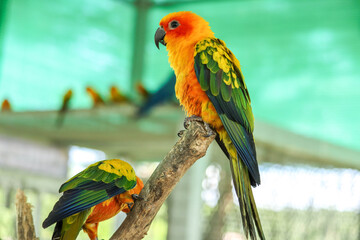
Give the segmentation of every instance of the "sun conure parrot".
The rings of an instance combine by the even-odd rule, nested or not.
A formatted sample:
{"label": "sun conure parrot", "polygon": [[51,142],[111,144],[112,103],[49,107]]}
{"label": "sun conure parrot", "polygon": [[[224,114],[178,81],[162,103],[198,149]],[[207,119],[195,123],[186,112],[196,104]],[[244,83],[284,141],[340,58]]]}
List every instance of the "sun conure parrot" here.
{"label": "sun conure parrot", "polygon": [[11,105],[8,99],[4,99],[1,105],[1,112],[11,112]]}
{"label": "sun conure parrot", "polygon": [[136,91],[139,93],[143,100],[147,100],[150,96],[150,93],[149,92],[141,82],[137,82],[135,86],[136,87]]}
{"label": "sun conure parrot", "polygon": [[130,100],[115,86],[111,86],[110,91],[110,100],[112,103],[116,103],[116,104],[128,102]]}
{"label": "sun conure parrot", "polygon": [[199,16],[191,12],[175,12],[166,16],[160,21],[160,25],[155,34],[155,43],[159,49],[159,42],[166,46],[170,64],[176,75],[175,94],[189,117],[185,121],[186,125],[191,121],[203,121],[209,134],[213,133],[211,129],[215,130],[217,134],[216,141],[229,159],[234,184],[240,205],[243,227],[246,237],[250,235],[250,239],[256,239],[256,228],[260,239],[265,239],[253,195],[251,186],[256,186],[260,184],[260,177],[253,135],[254,121],[249,94],[241,71],[239,62],[222,40],[215,38],[207,22]]}
{"label": "sun conure parrot", "polygon": [[69,89],[64,95],[63,97],[62,104],[58,112],[58,116],[57,119],[56,124],[58,128],[62,127],[64,120],[65,115],[66,113],[69,109],[70,101],[72,98],[73,94],[71,89]]}
{"label": "sun conure parrot", "polygon": [[98,107],[96,106],[104,105],[105,103],[101,96],[100,95],[95,89],[91,87],[87,87],[86,90],[86,91],[90,96],[92,99],[93,103],[93,107]]}
{"label": "sun conure parrot", "polygon": [[75,240],[80,232],[81,228],[86,232],[91,240],[97,240],[97,230],[99,222],[106,220],[114,216],[121,211],[128,213],[131,209],[134,203],[143,187],[143,183],[141,179],[136,176],[133,168],[127,163],[118,159],[110,159],[97,162],[93,164],[67,181],[60,187],[59,192],[63,192],[63,194],[55,205],[53,209],[43,223],[43,229],[55,223],[56,223],[52,239],[55,240]]}

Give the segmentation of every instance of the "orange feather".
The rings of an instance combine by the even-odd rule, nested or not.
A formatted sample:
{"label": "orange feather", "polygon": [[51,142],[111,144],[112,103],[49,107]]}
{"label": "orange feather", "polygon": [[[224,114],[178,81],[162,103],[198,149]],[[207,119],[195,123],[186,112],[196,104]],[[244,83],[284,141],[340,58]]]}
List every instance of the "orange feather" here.
{"label": "orange feather", "polygon": [[123,103],[128,101],[129,99],[124,95],[122,93],[116,86],[111,86],[110,91],[110,98],[111,102],[116,103]]}
{"label": "orange feather", "polygon": [[1,107],[1,111],[4,112],[11,111],[11,105],[9,101],[10,100],[4,99],[4,101],[2,103]]}
{"label": "orange feather", "polygon": [[[214,37],[214,34],[211,30],[207,22],[201,17],[190,12],[176,12],[166,16],[160,21],[160,25],[167,32],[165,36],[166,47],[168,51],[170,65],[174,70],[177,77],[175,88],[175,92],[176,96],[186,112],[188,116],[194,115],[202,117],[202,119],[218,131],[223,131],[223,125],[215,109],[215,108],[206,94],[201,88],[196,76],[194,69],[194,46],[201,40],[208,37]],[[169,31],[168,23],[173,20],[178,20],[182,25],[181,31]],[[180,35],[185,36],[191,31],[191,36],[182,38],[182,42],[178,40]]]}
{"label": "orange feather", "polygon": [[130,203],[130,208],[134,205],[134,200],[132,197],[133,194],[139,194],[142,189],[144,185],[141,179],[137,177],[137,183],[136,187],[121,194],[115,196],[105,201],[94,206],[92,211],[88,217],[84,225],[83,224],[83,229],[88,235],[91,240],[97,240],[97,230],[99,222],[104,221],[113,217],[121,211],[128,213],[130,212],[129,205]]}
{"label": "orange feather", "polygon": [[[191,12],[175,12],[164,17],[160,22],[160,26],[155,35],[155,42],[158,48],[159,43],[165,44],[168,51],[169,61],[176,75],[175,94],[189,117],[193,115],[201,117],[203,121],[209,124],[219,135],[218,143],[229,158],[235,187],[239,200],[241,216],[243,221],[243,228],[246,236],[250,235],[251,239],[256,239],[255,225],[261,240],[265,239],[253,197],[251,188],[251,184],[260,184],[260,177],[256,160],[256,155],[252,133],[244,129],[244,123],[235,121],[227,116],[222,116],[224,123],[227,124],[225,128],[214,106],[208,96],[215,97],[214,94],[205,92],[201,87],[199,81],[204,80],[204,76],[198,80],[194,69],[195,62],[194,58],[199,52],[213,56],[212,62],[216,62],[217,69],[209,64],[203,62],[212,77],[219,72],[223,77],[223,71],[230,65],[238,70],[238,75],[234,74],[234,79],[241,75],[241,79],[243,79],[240,68],[239,62],[221,40],[214,38],[214,34],[211,30],[208,23],[201,17]],[[249,129],[253,124],[253,119],[250,105],[250,113],[235,105],[236,110],[242,111],[240,115],[244,114],[248,121]],[[250,102],[247,90],[244,82],[242,82],[242,92],[232,96],[226,91],[220,93],[233,98],[237,96],[241,97],[243,93],[248,97],[244,101]],[[213,49],[217,51],[218,56],[226,54],[226,63],[216,60],[213,54]],[[249,173],[247,166],[251,166],[257,181],[250,182]],[[199,44],[207,39],[209,44],[198,52]],[[239,82],[234,81],[234,88],[239,88]],[[234,111],[234,109],[226,110],[219,108],[219,112],[226,111]],[[222,97],[222,103],[229,101]],[[222,48],[217,49],[220,43]],[[216,83],[214,78],[211,83]],[[231,139],[229,133],[233,134]],[[232,88],[232,85],[226,85]],[[249,137],[247,139],[244,134]]]}
{"label": "orange feather", "polygon": [[93,103],[93,106],[96,107],[100,105],[103,105],[104,103],[104,101],[97,91],[91,87],[87,87],[86,90],[88,94],[89,94],[92,99]]}

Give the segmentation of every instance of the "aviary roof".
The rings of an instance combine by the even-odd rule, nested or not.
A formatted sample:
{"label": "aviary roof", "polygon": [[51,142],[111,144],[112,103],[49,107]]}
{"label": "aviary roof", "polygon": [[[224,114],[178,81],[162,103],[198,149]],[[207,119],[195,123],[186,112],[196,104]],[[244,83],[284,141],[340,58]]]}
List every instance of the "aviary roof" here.
{"label": "aviary roof", "polygon": [[167,61],[167,53],[163,47],[159,52],[154,45],[153,36],[161,18],[169,12],[184,10],[191,10],[208,20],[216,36],[224,40],[240,61],[247,85],[250,92],[255,118],[272,123],[295,132],[329,141],[360,150],[360,35],[359,31],[360,13],[360,2],[351,0],[341,1],[330,0],[298,1],[285,0],[280,1],[155,1],[149,7],[146,18],[146,28],[140,37],[145,45],[144,56],[144,67],[141,71],[142,79],[131,79],[132,60],[134,45],[134,33],[137,23],[137,16],[134,1],[92,0],[67,0],[55,1],[39,0],[35,3],[27,0],[7,1],[7,6],[2,8],[2,27],[0,47],[0,100],[8,97],[15,111],[53,110],[59,108],[63,95],[68,88],[73,89],[74,95],[72,109],[91,108],[91,102],[85,91],[86,86],[91,85],[106,97],[109,87],[114,84],[127,94],[135,97],[133,86],[134,81],[140,81],[151,91],[156,90],[166,79],[171,70]]}

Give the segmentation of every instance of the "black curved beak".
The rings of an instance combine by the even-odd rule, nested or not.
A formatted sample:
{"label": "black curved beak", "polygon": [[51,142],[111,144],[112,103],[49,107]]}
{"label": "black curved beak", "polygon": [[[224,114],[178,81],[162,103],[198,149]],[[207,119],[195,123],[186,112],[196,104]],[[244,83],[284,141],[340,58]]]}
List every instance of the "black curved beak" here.
{"label": "black curved beak", "polygon": [[159,50],[159,43],[164,44],[162,45],[166,46],[166,43],[164,42],[164,38],[166,34],[165,30],[161,27],[159,27],[156,32],[155,35],[155,44]]}

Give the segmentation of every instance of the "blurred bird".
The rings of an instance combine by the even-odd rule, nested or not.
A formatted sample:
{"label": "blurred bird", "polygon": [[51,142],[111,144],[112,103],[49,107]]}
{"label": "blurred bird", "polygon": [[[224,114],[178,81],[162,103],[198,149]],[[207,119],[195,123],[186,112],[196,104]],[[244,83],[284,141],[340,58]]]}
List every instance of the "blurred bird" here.
{"label": "blurred bird", "polygon": [[11,105],[8,99],[4,99],[1,106],[1,112],[10,112],[12,111],[11,106]]}
{"label": "blurred bird", "polygon": [[111,86],[110,91],[110,101],[113,103],[122,103],[127,102],[130,100],[123,94],[122,94],[120,90],[115,86]]}
{"label": "blurred bird", "polygon": [[91,87],[87,87],[86,90],[88,94],[89,94],[92,99],[93,103],[93,107],[98,107],[96,106],[104,105],[105,103],[104,101],[97,91]]}
{"label": "blurred bird", "polygon": [[154,107],[160,104],[175,98],[175,93],[174,89],[176,80],[176,75],[172,72],[169,76],[165,83],[154,93],[150,95],[150,96],[145,102],[139,109],[136,116],[140,117],[145,115]]}
{"label": "blurred bird", "polygon": [[75,240],[80,232],[81,228],[86,232],[91,240],[98,240],[97,230],[99,222],[106,220],[114,216],[121,211],[128,213],[132,209],[135,200],[139,199],[139,194],[143,187],[143,183],[141,179],[136,176],[133,168],[127,163],[118,159],[112,159],[110,160],[104,160],[93,164],[67,181],[60,187],[59,192],[63,192],[63,194],[55,205],[53,209],[43,223],[43,229],[55,223],[56,224],[52,238],[54,240]]}
{"label": "blurred bird", "polygon": [[175,94],[189,116],[185,121],[185,127],[189,125],[190,121],[203,121],[209,135],[213,133],[210,127],[217,132],[216,140],[230,161],[233,181],[238,198],[244,231],[246,236],[257,240],[257,233],[261,240],[265,239],[253,195],[251,185],[255,187],[260,184],[260,175],[256,155],[255,145],[253,136],[254,120],[248,91],[241,71],[239,62],[222,40],[215,38],[207,22],[199,16],[191,12],[176,12],[166,16],[160,21],[160,25],[155,34],[155,43],[159,49],[159,42],[167,47],[170,65],[174,69],[176,76]]}
{"label": "blurred bird", "polygon": [[142,83],[138,82],[136,84],[136,89],[137,91],[144,100],[147,100],[149,98],[150,94],[147,89],[146,89]]}
{"label": "blurred bird", "polygon": [[69,109],[70,102],[72,98],[73,94],[71,89],[70,89],[64,94],[62,103],[61,107],[58,112],[58,115],[56,123],[57,127],[59,128],[63,126],[63,122],[64,122],[65,115]]}

